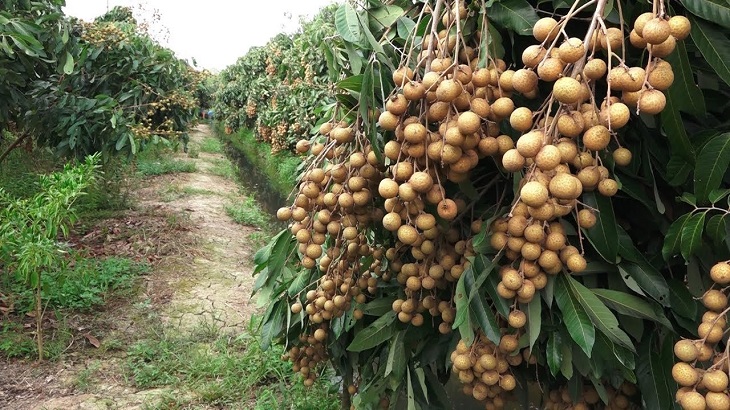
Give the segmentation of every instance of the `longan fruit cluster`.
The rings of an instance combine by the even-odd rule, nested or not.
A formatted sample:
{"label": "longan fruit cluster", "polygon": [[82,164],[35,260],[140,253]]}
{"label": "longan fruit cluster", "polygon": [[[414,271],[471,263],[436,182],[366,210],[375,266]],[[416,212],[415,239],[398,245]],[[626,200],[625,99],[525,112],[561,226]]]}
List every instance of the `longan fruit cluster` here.
{"label": "longan fruit cluster", "polygon": [[246,110],[246,115],[250,118],[254,118],[257,114],[257,105],[254,101],[250,101],[247,103]]}
{"label": "longan fruit cluster", "polygon": [[637,390],[636,386],[625,381],[618,390],[610,386],[605,387],[609,402],[604,406],[598,393],[592,385],[584,385],[580,400],[576,402],[572,399],[567,387],[564,386],[559,389],[549,391],[542,408],[546,410],[587,410],[597,408],[602,408],[608,410],[633,409],[639,409],[642,407],[631,400],[637,394]]}
{"label": "longan fruit cluster", "polygon": [[303,346],[293,346],[288,352],[283,355],[282,359],[291,361],[293,364],[292,368],[293,372],[301,374],[304,380],[303,382],[305,386],[310,387],[314,384],[318,376],[318,368],[328,360],[328,356],[326,347],[324,343],[327,337],[327,329],[325,325],[321,325],[311,334],[301,334],[298,339]]}
{"label": "longan fruit cluster", "polygon": [[507,394],[516,388],[517,382],[510,370],[510,366],[519,366],[523,361],[523,354],[517,353],[519,346],[518,336],[510,334],[503,335],[499,345],[496,345],[480,332],[472,345],[468,347],[464,341],[460,340],[451,356],[454,371],[458,376],[459,380],[464,384],[463,391],[466,395],[471,396],[478,400],[486,402],[485,409],[504,409]]}
{"label": "longan fruit cluster", "polygon": [[728,298],[726,292],[727,287],[730,283],[730,263],[727,261],[714,264],[709,272],[712,280],[720,289],[711,288],[702,296],[702,302],[707,310],[702,317],[701,323],[698,327],[699,340],[682,339],[676,342],[674,348],[674,353],[679,361],[672,367],[672,376],[680,387],[676,394],[676,400],[684,410],[693,410],[706,409],[711,410],[730,409],[730,393],[728,389],[728,381],[729,377],[728,366],[730,358],[727,351],[719,346],[723,339],[727,326]]}

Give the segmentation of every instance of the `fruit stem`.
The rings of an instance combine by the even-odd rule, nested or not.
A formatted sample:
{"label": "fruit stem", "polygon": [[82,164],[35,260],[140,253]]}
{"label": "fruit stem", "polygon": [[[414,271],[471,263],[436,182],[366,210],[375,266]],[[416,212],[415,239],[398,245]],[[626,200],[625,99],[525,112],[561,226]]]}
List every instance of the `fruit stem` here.
{"label": "fruit stem", "polygon": [[[603,14],[608,0],[598,0],[590,25],[587,31],[586,36],[584,40],[584,44],[587,45],[589,44],[598,25],[598,20],[602,19]],[[586,60],[585,55],[584,58],[575,63],[571,76],[575,78],[577,74],[581,72],[585,64]],[[586,45],[586,56],[588,52],[588,47]]]}
{"label": "fruit stem", "polygon": [[[437,0],[432,19],[431,30],[431,40],[429,41],[428,52],[428,57],[425,69],[425,73],[426,72],[430,71],[430,67],[433,60],[433,39],[438,37],[437,29],[438,23],[440,19],[439,17],[444,0]],[[446,40],[448,42],[448,35]]]}

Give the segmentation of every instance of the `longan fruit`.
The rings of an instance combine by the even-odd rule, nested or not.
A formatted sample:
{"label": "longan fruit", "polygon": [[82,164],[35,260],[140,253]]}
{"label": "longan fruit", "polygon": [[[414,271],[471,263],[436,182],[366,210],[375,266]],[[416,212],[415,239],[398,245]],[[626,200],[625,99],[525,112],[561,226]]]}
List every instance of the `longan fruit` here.
{"label": "longan fruit", "polygon": [[512,79],[512,86],[514,90],[522,94],[525,94],[537,88],[538,81],[538,77],[534,71],[527,69],[519,69],[513,74]]}
{"label": "longan fruit", "polygon": [[511,268],[507,269],[502,277],[501,282],[505,288],[512,291],[516,291],[523,286],[523,279],[517,270]]}
{"label": "longan fruit", "polygon": [[665,66],[657,66],[648,74],[647,81],[654,88],[663,91],[669,88],[673,84],[674,80],[674,74],[672,69],[670,65]]}
{"label": "longan fruit", "polygon": [[681,386],[688,387],[693,386],[698,383],[699,379],[699,375],[695,368],[690,365],[689,363],[679,362],[674,364],[672,368],[672,375],[675,381]]}
{"label": "longan fruit", "polygon": [[585,259],[582,255],[576,253],[572,255],[567,258],[566,265],[569,270],[574,273],[578,273],[582,272],[586,269],[587,265],[587,261]]}
{"label": "longan fruit", "polygon": [[683,410],[706,410],[706,404],[704,396],[696,391],[689,391],[684,394],[679,402]]}
{"label": "longan fruit", "polygon": [[717,343],[722,339],[723,333],[723,326],[720,326],[720,324],[714,324],[705,322],[698,325],[698,334],[701,338],[706,340],[706,343],[713,344]]}
{"label": "longan fruit", "polygon": [[578,38],[574,37],[566,40],[562,43],[558,49],[558,54],[560,59],[566,63],[574,63],[584,57],[585,53],[585,47],[582,40]]}
{"label": "longan fruit", "polygon": [[529,206],[536,207],[542,206],[547,200],[549,196],[549,192],[547,188],[542,184],[536,181],[530,181],[525,184],[522,188],[520,192],[520,196],[521,200]]}
{"label": "longan fruit", "polygon": [[515,146],[520,155],[526,158],[534,158],[542,148],[544,143],[543,142],[545,136],[543,131],[539,130],[533,130],[519,137]]}
{"label": "longan fruit", "polygon": [[677,40],[682,40],[686,39],[689,35],[691,27],[690,21],[684,16],[678,15],[671,17],[668,21],[670,28],[671,35]]}
{"label": "longan fruit", "polygon": [[698,354],[698,350],[696,345],[695,345],[694,341],[684,339],[677,342],[674,347],[674,352],[676,357],[683,362],[690,363],[697,359]]}
{"label": "longan fruit", "polygon": [[520,170],[524,167],[525,163],[525,158],[519,153],[517,149],[513,148],[504,153],[502,160],[502,164],[505,169],[510,172],[516,172]]}
{"label": "longan fruit", "polygon": [[723,391],[727,389],[728,385],[728,375],[721,370],[717,369],[715,370],[710,370],[705,372],[702,377],[702,382],[705,388],[710,391],[718,393]]}
{"label": "longan fruit", "polygon": [[508,319],[508,324],[512,327],[518,329],[524,327],[527,321],[527,318],[525,313],[519,310],[514,310],[509,313]]}
{"label": "longan fruit", "polygon": [[533,27],[533,35],[536,40],[540,42],[546,41],[552,41],[557,37],[559,33],[558,22],[554,19],[550,17],[545,17],[538,20]]}
{"label": "longan fruit", "polygon": [[[706,393],[705,398],[706,408],[709,410],[723,410],[730,409],[730,397],[727,393],[723,392],[711,392]],[[700,401],[697,401],[699,406]]]}
{"label": "longan fruit", "polygon": [[614,151],[612,155],[615,163],[620,166],[628,166],[632,159],[632,152],[628,149],[623,147],[619,147]]}
{"label": "longan fruit", "polygon": [[649,21],[655,18],[654,14],[650,12],[645,12],[638,16],[634,23],[634,29],[639,35],[643,36],[643,29],[648,21]]}
{"label": "longan fruit", "polygon": [[593,151],[598,151],[602,150],[606,148],[610,142],[611,138],[609,130],[605,126],[601,125],[597,125],[592,127],[585,131],[582,138],[582,142],[586,149]]}
{"label": "longan fruit", "polygon": [[589,209],[583,209],[578,212],[577,219],[578,223],[581,228],[589,229],[596,225],[597,219],[594,212]]}
{"label": "longan fruit", "polygon": [[665,108],[666,104],[666,97],[661,91],[657,90],[644,90],[641,94],[638,101],[638,106],[640,111],[647,114],[654,115],[658,114]]}
{"label": "longan fruit", "polygon": [[642,49],[646,47],[648,43],[636,32],[637,31],[632,29],[629,35],[629,40],[632,46],[636,48]]}
{"label": "longan fruit", "polygon": [[558,101],[564,104],[574,104],[580,101],[582,96],[581,87],[581,83],[575,79],[570,77],[561,77],[553,84],[553,94]]}
{"label": "longan fruit", "polygon": [[491,108],[492,113],[499,118],[507,118],[514,111],[515,107],[513,100],[507,97],[500,97],[492,103]]}
{"label": "longan fruit", "polygon": [[652,52],[653,57],[664,58],[668,56],[675,50],[676,46],[676,40],[673,36],[669,36],[664,42],[657,44],[650,44],[646,47]]}
{"label": "longan fruit", "polygon": [[543,59],[547,53],[546,49],[540,45],[530,45],[523,51],[522,56],[522,61],[525,66],[532,68],[536,68]]}
{"label": "longan fruit", "polygon": [[618,191],[618,185],[616,181],[610,178],[606,178],[598,183],[598,189],[600,194],[607,197],[611,197],[615,195]]}
{"label": "longan fruit", "polygon": [[533,111],[526,107],[519,107],[514,110],[511,114],[509,119],[510,121],[510,125],[516,130],[521,132],[525,132],[531,129],[533,124],[533,118],[532,120]]}
{"label": "longan fruit", "polygon": [[585,65],[583,70],[583,74],[589,79],[594,81],[602,78],[606,74],[607,70],[607,65],[605,61],[599,58],[594,58],[587,61]]}
{"label": "longan fruit", "polygon": [[706,308],[714,312],[720,312],[724,310],[728,305],[728,298],[722,291],[715,289],[708,290],[703,296],[702,301]]}
{"label": "longan fruit", "polygon": [[724,262],[720,262],[712,266],[710,270],[710,275],[712,280],[719,285],[724,286],[730,284],[730,264]]}
{"label": "longan fruit", "polygon": [[535,163],[541,171],[549,171],[554,169],[562,162],[562,157],[560,149],[554,145],[548,144],[550,145],[546,145],[540,150],[535,158]]}
{"label": "longan fruit", "polygon": [[669,24],[666,20],[656,17],[646,22],[641,32],[642,38],[649,44],[659,44],[665,41],[671,35],[671,29]]}

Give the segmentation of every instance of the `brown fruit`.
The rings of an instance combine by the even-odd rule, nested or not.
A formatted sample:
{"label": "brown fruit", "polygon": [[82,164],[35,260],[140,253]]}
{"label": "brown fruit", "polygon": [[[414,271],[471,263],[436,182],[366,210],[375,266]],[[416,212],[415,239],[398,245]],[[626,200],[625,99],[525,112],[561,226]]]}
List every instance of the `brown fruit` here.
{"label": "brown fruit", "polygon": [[615,195],[618,191],[618,185],[616,181],[610,178],[606,178],[598,183],[598,189],[600,194],[607,197],[611,197]]}
{"label": "brown fruit", "polygon": [[669,36],[665,41],[659,44],[649,45],[647,47],[652,53],[653,57],[664,58],[668,56],[675,50],[676,46],[676,40],[673,36]]}
{"label": "brown fruit", "polygon": [[566,63],[574,63],[582,58],[585,54],[585,47],[582,40],[578,38],[574,37],[566,40],[561,44],[558,50],[558,54],[560,59]]}
{"label": "brown fruit", "polygon": [[522,54],[522,61],[525,66],[532,68],[536,68],[546,55],[546,49],[539,45],[533,45],[526,47]]}
{"label": "brown fruit", "polygon": [[610,142],[611,137],[609,130],[605,126],[601,125],[597,125],[586,130],[582,137],[582,141],[586,149],[593,151],[598,151],[602,150],[606,148]]}
{"label": "brown fruit", "polygon": [[525,132],[531,129],[533,124],[532,115],[533,115],[532,110],[526,107],[519,107],[512,112],[510,116],[510,125],[516,130],[521,132]]}
{"label": "brown fruit", "polygon": [[576,199],[582,192],[582,185],[579,179],[574,176],[573,174],[561,173],[553,177],[550,182],[548,187],[551,195],[556,198],[561,199]]}
{"label": "brown fruit", "polygon": [[622,147],[618,147],[613,153],[613,158],[616,165],[623,166],[628,166],[630,163],[632,158],[632,154],[629,149]]}
{"label": "brown fruit", "polygon": [[554,19],[550,17],[545,17],[538,20],[533,27],[533,35],[536,40],[540,42],[551,41],[555,39],[558,35],[560,30],[557,26],[558,26],[558,22]]}
{"label": "brown fruit", "polygon": [[684,394],[679,402],[683,410],[706,410],[706,404],[704,396],[696,391],[689,391]]}
{"label": "brown fruit", "polygon": [[412,80],[414,75],[413,70],[408,67],[401,67],[393,72],[393,80],[395,84],[399,86],[403,84],[408,81]]}
{"label": "brown fruit", "polygon": [[526,158],[534,158],[539,153],[543,146],[544,132],[540,130],[533,130],[519,137],[516,144],[516,148],[520,155]]}
{"label": "brown fruit", "polygon": [[647,114],[654,115],[658,114],[665,108],[666,104],[666,97],[661,91],[657,90],[644,90],[641,94],[638,101],[638,107],[640,111]]}
{"label": "brown fruit", "polygon": [[585,270],[587,266],[587,262],[583,256],[579,254],[573,254],[567,258],[566,265],[569,270],[574,273],[579,273]]}
{"label": "brown fruit", "polygon": [[588,209],[583,209],[578,212],[577,218],[579,226],[583,228],[589,229],[596,225],[597,219],[594,212]]}
{"label": "brown fruit", "polygon": [[[711,410],[723,410],[730,409],[730,397],[727,393],[723,392],[708,392],[705,396],[706,409]],[[701,405],[700,404],[699,400],[697,400],[697,406]]]}
{"label": "brown fruit", "polygon": [[642,49],[646,47],[647,46],[647,42],[635,31],[637,30],[633,30],[630,32],[629,39],[630,43],[636,48]]}
{"label": "brown fruit", "polygon": [[674,78],[674,74],[671,65],[667,65],[659,66],[655,67],[649,74],[647,78],[648,83],[654,88],[663,91],[669,88],[673,84]]}
{"label": "brown fruit", "polygon": [[508,317],[508,324],[512,327],[518,329],[524,327],[527,321],[527,318],[525,313],[519,310],[513,310]]}
{"label": "brown fruit", "polygon": [[447,198],[440,201],[437,206],[437,211],[440,217],[446,220],[452,220],[456,217],[458,213],[458,209],[457,204],[452,200]]}
{"label": "brown fruit", "polygon": [[702,382],[705,388],[710,391],[718,393],[726,390],[728,386],[728,375],[721,370],[717,369],[715,370],[709,370],[704,373],[702,377]]}
{"label": "brown fruit", "polygon": [[671,35],[678,40],[683,40],[687,38],[690,32],[691,26],[690,21],[686,17],[679,15],[670,18],[668,21],[670,28]]}
{"label": "brown fruit", "polygon": [[580,82],[573,78],[569,77],[562,77],[555,82],[553,88],[553,94],[558,101],[564,104],[574,104],[580,101],[582,96],[581,93],[581,86]]}
{"label": "brown fruit", "polygon": [[518,69],[512,77],[512,86],[514,90],[520,93],[525,94],[536,89],[538,82],[538,78],[537,74],[533,71],[528,69]]}
{"label": "brown fruit", "polygon": [[594,58],[587,61],[584,67],[583,72],[586,77],[591,80],[597,80],[601,78],[606,74],[607,70],[607,65],[605,61],[599,58]]}
{"label": "brown fruit", "polygon": [[690,387],[695,385],[699,380],[699,376],[696,370],[689,364],[682,362],[677,362],[672,368],[672,375],[675,381],[681,386]]}
{"label": "brown fruit", "polygon": [[707,309],[718,313],[724,310],[728,305],[728,299],[726,295],[721,291],[716,289],[711,289],[706,292],[702,297],[702,301],[704,305]]}
{"label": "brown fruit", "polygon": [[513,148],[509,150],[503,155],[502,160],[502,164],[507,171],[512,172],[516,172],[520,170],[524,167],[525,163],[525,159],[518,151],[518,150]]}
{"label": "brown fruit", "polygon": [[537,73],[540,79],[544,81],[552,82],[557,80],[561,75],[565,67],[565,62],[558,58],[551,57],[548,58],[537,66]]}
{"label": "brown fruit", "polygon": [[684,362],[688,363],[692,362],[697,359],[698,354],[698,350],[696,345],[695,345],[694,341],[683,339],[675,343],[674,350],[675,356],[680,360]]}
{"label": "brown fruit", "polygon": [[549,195],[549,191],[545,186],[540,183],[536,181],[530,181],[525,184],[522,188],[520,192],[520,196],[521,200],[529,206],[535,207],[539,207],[543,205],[547,200]]}
{"label": "brown fruit", "polygon": [[726,262],[720,262],[714,265],[713,265],[710,271],[710,275],[713,281],[721,286],[725,286],[730,284],[730,265]]}
{"label": "brown fruit", "polygon": [[492,103],[491,108],[492,113],[499,118],[507,118],[514,111],[515,107],[513,100],[507,97],[500,97]]}
{"label": "brown fruit", "polygon": [[468,111],[460,113],[457,122],[458,129],[461,134],[466,135],[472,134],[478,131],[481,127],[481,121],[479,116],[475,113],[471,111]]}
{"label": "brown fruit", "polygon": [[409,225],[403,225],[397,229],[397,236],[400,241],[407,245],[412,245],[418,241],[419,237],[418,231],[413,227]]}
{"label": "brown fruit", "polygon": [[434,183],[432,178],[430,174],[422,171],[418,171],[413,174],[409,179],[409,183],[414,190],[419,193],[425,193],[432,189]]}
{"label": "brown fruit", "polygon": [[462,92],[462,87],[460,83],[453,79],[446,79],[441,82],[438,86],[436,90],[436,94],[438,101],[445,102],[450,102],[455,100]]}
{"label": "brown fruit", "polygon": [[641,32],[642,38],[649,44],[659,44],[665,41],[671,35],[671,29],[669,24],[666,20],[656,17],[646,22]]}
{"label": "brown fruit", "polygon": [[634,24],[634,29],[639,35],[643,36],[643,29],[648,21],[649,21],[655,18],[654,14],[650,12],[646,12],[637,17]]}
{"label": "brown fruit", "polygon": [[723,327],[718,323],[714,325],[711,323],[703,322],[698,327],[698,334],[700,338],[705,339],[706,343],[713,344],[717,343],[722,339],[723,333]]}

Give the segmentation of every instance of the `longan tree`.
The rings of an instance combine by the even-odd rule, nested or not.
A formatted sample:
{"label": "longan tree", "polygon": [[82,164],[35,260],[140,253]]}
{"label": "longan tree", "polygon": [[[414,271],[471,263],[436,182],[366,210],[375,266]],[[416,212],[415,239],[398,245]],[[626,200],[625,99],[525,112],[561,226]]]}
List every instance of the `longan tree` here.
{"label": "longan tree", "polygon": [[511,403],[548,409],[627,408],[729,409],[727,323],[730,244],[728,103],[730,74],[724,61],[730,54],[730,9],[716,1],[622,2],[605,0],[534,2],[524,0],[478,1],[369,2],[367,7],[343,4],[334,15],[340,39],[363,61],[352,62],[363,70],[338,82],[338,109],[322,120],[318,135],[296,144],[308,161],[290,205],[276,214],[290,225],[255,255],[258,294],[271,301],[261,326],[266,348],[273,340],[286,345],[285,357],[310,386],[330,363],[343,380],[343,404],[357,408],[449,408],[451,401],[443,385],[451,377],[461,381],[464,393],[494,410]]}

